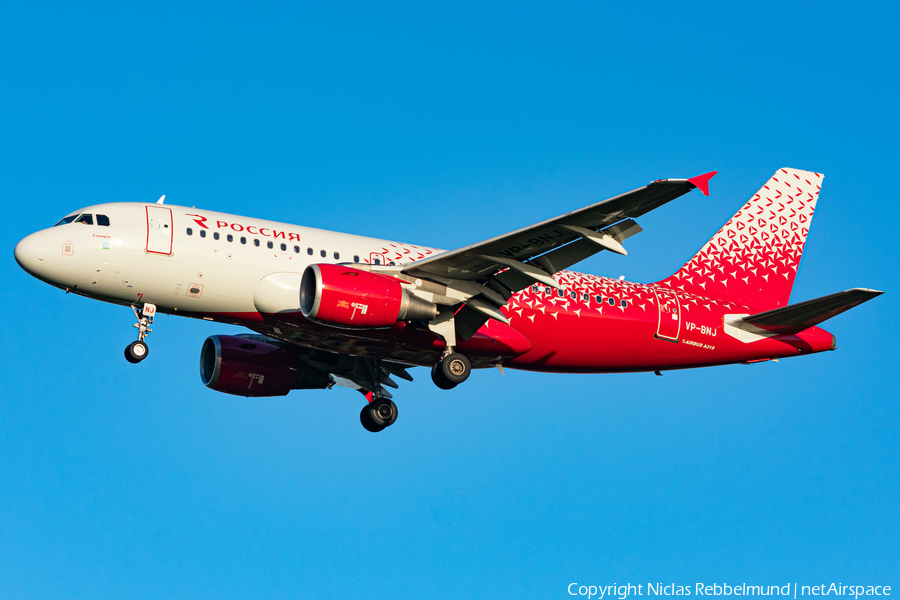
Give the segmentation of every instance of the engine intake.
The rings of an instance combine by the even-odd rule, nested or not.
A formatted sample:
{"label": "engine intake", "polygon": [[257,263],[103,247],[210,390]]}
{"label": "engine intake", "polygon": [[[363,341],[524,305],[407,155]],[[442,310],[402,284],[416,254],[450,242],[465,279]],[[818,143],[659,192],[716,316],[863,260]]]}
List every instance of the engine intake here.
{"label": "engine intake", "polygon": [[206,339],[201,350],[200,363],[201,381],[210,389],[229,394],[251,397],[284,396],[292,389],[324,389],[332,382],[328,373],[313,368],[306,364],[289,348],[247,337],[216,335]]}
{"label": "engine intake", "polygon": [[300,306],[303,316],[309,319],[335,325],[364,328],[371,327],[387,327],[399,321],[432,320],[439,310],[435,304],[417,297],[402,287],[398,279],[384,275],[333,264],[314,264],[307,267],[303,274],[300,289]]}

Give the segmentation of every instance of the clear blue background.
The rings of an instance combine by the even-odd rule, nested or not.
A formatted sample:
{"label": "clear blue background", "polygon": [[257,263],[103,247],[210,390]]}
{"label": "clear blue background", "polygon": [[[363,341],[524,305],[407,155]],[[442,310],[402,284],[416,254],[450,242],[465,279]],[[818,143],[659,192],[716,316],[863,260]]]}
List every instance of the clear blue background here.
{"label": "clear blue background", "polygon": [[[897,3],[572,3],[556,9],[545,3],[356,4],[352,3],[72,3],[6,2],[0,8],[0,192],[4,207],[0,365],[0,598],[567,598],[566,585],[653,582],[778,584],[900,584],[897,321],[898,13]],[[629,241],[629,257],[604,254],[578,266],[588,272],[652,282],[673,273],[779,166],[824,171],[826,179],[793,296],[795,302],[858,286],[887,290],[887,294],[828,323],[839,351],[783,362],[648,375],[574,376],[482,371],[451,393],[436,390],[424,368],[396,394],[401,419],[384,434],[370,435],[359,426],[360,394],[346,390],[294,392],[285,398],[249,400],[211,392],[199,383],[197,361],[204,337],[238,329],[173,317],[157,318],[146,363],[127,365],[121,351],[134,335],[130,310],[65,294],[28,276],[12,260],[15,241],[84,205],[114,201],[154,201],[164,193],[168,202],[449,248],[472,243],[643,185],[654,179],[719,171],[708,199],[695,192],[640,220],[645,232]]]}

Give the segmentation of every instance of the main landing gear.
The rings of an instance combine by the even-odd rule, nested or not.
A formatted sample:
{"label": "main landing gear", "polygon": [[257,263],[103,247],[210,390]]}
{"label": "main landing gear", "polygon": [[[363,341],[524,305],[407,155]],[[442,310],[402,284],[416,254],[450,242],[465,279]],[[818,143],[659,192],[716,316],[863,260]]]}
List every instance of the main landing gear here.
{"label": "main landing gear", "polygon": [[360,416],[361,423],[365,429],[373,433],[381,431],[393,424],[397,420],[398,410],[396,404],[388,398],[384,397],[376,397],[372,391],[365,394],[368,402],[361,411]]}
{"label": "main landing gear", "polygon": [[436,386],[445,390],[452,389],[467,379],[471,372],[471,366],[469,360],[462,354],[456,353],[451,350],[442,357],[443,358],[432,367],[432,378]]}
{"label": "main landing gear", "polygon": [[[360,392],[365,396],[367,403],[360,411],[360,422],[367,431],[375,433],[382,431],[396,422],[398,410],[389,393],[384,386],[397,387],[387,374],[391,373],[411,381],[412,379],[403,368],[397,369],[397,365],[385,367],[379,358],[357,357],[352,373],[346,373],[341,376],[350,378],[357,385]],[[447,390],[452,389],[467,379],[471,372],[471,364],[464,355],[454,352],[452,346],[448,346],[440,360],[432,368],[432,379],[439,388]]]}
{"label": "main landing gear", "polygon": [[134,327],[139,329],[138,340],[128,345],[124,352],[126,360],[133,364],[139,363],[147,357],[149,349],[144,340],[152,330],[150,326],[153,322],[156,310],[156,305],[145,303],[141,305],[130,305],[138,322],[134,324]]}
{"label": "main landing gear", "polygon": [[[360,390],[366,396],[367,405],[363,407],[360,413],[360,421],[364,428],[371,432],[379,432],[392,425],[397,420],[398,410],[396,404],[387,396],[382,388],[379,394],[370,391]],[[432,368],[432,379],[439,388],[446,390],[452,389],[467,379],[471,372],[471,366],[469,361],[464,355],[453,352],[451,347],[438,363]]]}

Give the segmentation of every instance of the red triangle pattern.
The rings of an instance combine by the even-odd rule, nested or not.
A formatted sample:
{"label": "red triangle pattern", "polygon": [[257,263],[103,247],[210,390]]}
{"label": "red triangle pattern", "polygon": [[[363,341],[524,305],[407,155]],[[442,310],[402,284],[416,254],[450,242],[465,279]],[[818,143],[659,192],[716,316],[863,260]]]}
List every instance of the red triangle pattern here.
{"label": "red triangle pattern", "polygon": [[669,278],[658,283],[671,288],[711,297],[727,298],[765,310],[787,304],[803,250],[823,179],[823,174],[792,169],[780,169],[720,230],[687,264]]}

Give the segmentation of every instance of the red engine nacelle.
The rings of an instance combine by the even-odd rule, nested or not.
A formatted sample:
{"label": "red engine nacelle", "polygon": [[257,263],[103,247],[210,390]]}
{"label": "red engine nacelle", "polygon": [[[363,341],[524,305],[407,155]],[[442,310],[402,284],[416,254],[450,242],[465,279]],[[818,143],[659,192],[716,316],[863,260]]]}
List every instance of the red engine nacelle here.
{"label": "red engine nacelle", "polygon": [[200,366],[201,378],[204,384],[213,390],[236,395],[257,397],[286,395],[294,386],[298,373],[298,361],[289,351],[279,346],[243,337],[217,335],[207,338],[201,350]]}
{"label": "red engine nacelle", "polygon": [[430,320],[438,313],[436,305],[412,295],[402,287],[399,279],[350,267],[331,264],[313,264],[306,268],[301,281],[300,296],[301,312],[305,318],[330,324],[352,327],[387,327],[399,321]]}

